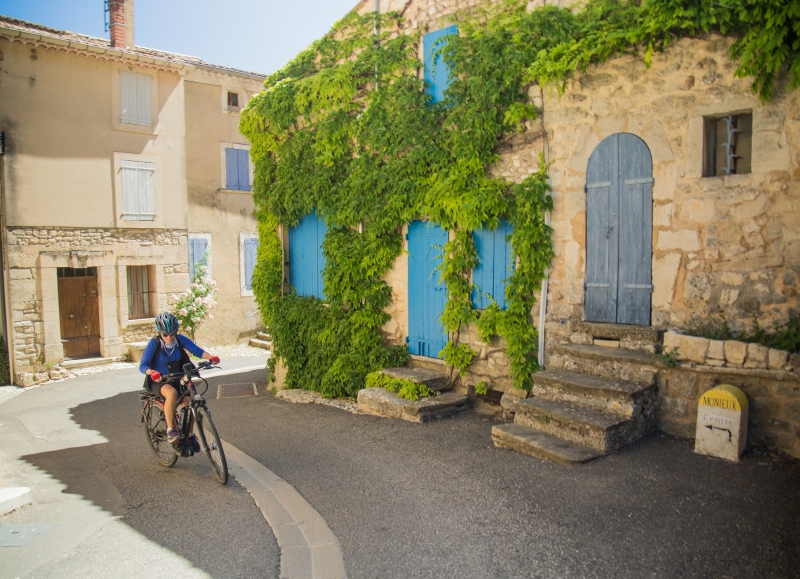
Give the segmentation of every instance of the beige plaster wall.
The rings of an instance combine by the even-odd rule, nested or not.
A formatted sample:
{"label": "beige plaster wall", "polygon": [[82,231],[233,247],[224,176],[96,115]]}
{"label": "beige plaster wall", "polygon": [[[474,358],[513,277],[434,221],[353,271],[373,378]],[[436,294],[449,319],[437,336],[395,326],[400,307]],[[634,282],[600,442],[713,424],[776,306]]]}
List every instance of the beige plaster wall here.
{"label": "beige plaster wall", "polygon": [[225,77],[208,73],[194,73],[186,85],[187,174],[190,234],[208,234],[211,238],[212,277],[217,282],[218,306],[213,312],[213,318],[206,321],[198,333],[198,340],[207,345],[228,344],[247,340],[263,327],[252,292],[242,292],[241,280],[240,233],[257,233],[257,223],[253,216],[254,206],[250,192],[225,190],[223,180],[224,148],[226,143],[249,146],[248,142],[238,131],[239,113],[227,111],[226,100],[228,90],[238,92],[241,106],[246,105],[246,99],[261,88],[258,81]]}
{"label": "beige plaster wall", "polygon": [[[186,228],[185,133],[183,83],[178,73],[140,69],[109,61],[98,60],[0,38],[4,77],[0,87],[0,99],[3,103],[1,124],[6,137],[5,188],[7,203],[7,222],[9,226],[109,227],[143,225],[139,223],[118,223],[115,204],[114,153],[124,153],[157,157],[160,162],[156,200],[161,209],[154,222],[147,222],[146,228]],[[121,68],[151,75],[154,106],[152,128],[119,123],[119,72]]]}

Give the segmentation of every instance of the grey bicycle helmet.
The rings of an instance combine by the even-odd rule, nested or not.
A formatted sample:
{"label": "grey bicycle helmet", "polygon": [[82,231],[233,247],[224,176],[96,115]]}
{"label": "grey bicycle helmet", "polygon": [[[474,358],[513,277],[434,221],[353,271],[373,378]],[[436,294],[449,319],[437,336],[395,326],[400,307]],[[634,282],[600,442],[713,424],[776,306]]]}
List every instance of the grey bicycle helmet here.
{"label": "grey bicycle helmet", "polygon": [[179,323],[175,315],[169,312],[162,312],[156,316],[154,323],[155,327],[160,334],[172,335],[178,332]]}

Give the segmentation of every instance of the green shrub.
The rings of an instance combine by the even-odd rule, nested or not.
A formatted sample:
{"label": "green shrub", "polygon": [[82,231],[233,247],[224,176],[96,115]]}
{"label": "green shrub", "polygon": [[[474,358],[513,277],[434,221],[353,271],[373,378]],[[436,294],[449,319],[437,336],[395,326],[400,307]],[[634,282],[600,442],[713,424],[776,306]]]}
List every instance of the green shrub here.
{"label": "green shrub", "polygon": [[437,394],[429,389],[424,385],[415,383],[409,380],[389,377],[380,372],[374,372],[367,375],[366,380],[366,388],[382,388],[395,393],[401,398],[415,401],[422,397],[431,397]]}

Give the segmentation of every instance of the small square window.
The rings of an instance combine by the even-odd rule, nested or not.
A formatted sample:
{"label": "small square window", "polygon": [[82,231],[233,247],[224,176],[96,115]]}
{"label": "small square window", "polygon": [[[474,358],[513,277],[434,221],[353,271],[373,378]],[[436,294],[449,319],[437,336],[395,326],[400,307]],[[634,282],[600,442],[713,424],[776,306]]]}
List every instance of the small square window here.
{"label": "small square window", "polygon": [[234,108],[238,108],[239,106],[239,97],[238,93],[230,92],[228,92],[228,106]]}
{"label": "small square window", "polygon": [[153,317],[153,302],[155,293],[151,278],[150,266],[127,266],[127,275],[128,315],[129,319],[144,319]]}
{"label": "small square window", "polygon": [[742,113],[704,118],[704,144],[703,177],[709,177],[751,173],[752,125],[752,113]]}

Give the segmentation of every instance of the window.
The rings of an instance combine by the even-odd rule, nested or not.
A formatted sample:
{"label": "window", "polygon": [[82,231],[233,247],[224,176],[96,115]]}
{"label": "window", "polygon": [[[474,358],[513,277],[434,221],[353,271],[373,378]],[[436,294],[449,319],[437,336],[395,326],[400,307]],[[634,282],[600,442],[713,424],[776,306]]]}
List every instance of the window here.
{"label": "window", "polygon": [[231,108],[239,108],[239,97],[238,93],[232,92],[228,92],[227,104]]}
{"label": "window", "polygon": [[150,266],[127,266],[127,273],[128,301],[128,319],[140,319],[153,317],[152,301],[155,293],[151,283]]}
{"label": "window", "polygon": [[96,267],[80,268],[75,268],[57,267],[57,278],[68,277],[97,277],[97,271]]}
{"label": "window", "polygon": [[447,42],[447,37],[458,33],[457,26],[453,25],[424,35],[423,40],[424,79],[428,84],[426,91],[432,98],[432,104],[444,100],[444,93],[450,84],[450,67],[444,60],[441,49]]}
{"label": "window", "polygon": [[752,123],[752,113],[741,114],[730,114],[719,117],[705,117],[704,122],[704,143],[703,176],[709,177],[751,173]]}
{"label": "window", "polygon": [[323,288],[322,271],[325,265],[325,261],[322,251],[322,245],[326,232],[326,226],[323,219],[319,218],[315,211],[302,219],[297,226],[290,229],[289,234],[289,261],[291,282],[298,296],[313,296],[323,300]]}
{"label": "window", "polygon": [[240,270],[241,296],[253,296],[252,282],[257,256],[258,238],[256,233],[240,233]]}
{"label": "window", "polygon": [[154,174],[155,170],[154,163],[144,161],[122,160],[121,164],[122,180],[122,191],[123,219],[131,221],[153,221],[155,217],[154,182]]}
{"label": "window", "polygon": [[515,259],[511,245],[507,238],[512,232],[512,227],[505,219],[501,219],[497,228],[493,231],[484,228],[473,233],[474,242],[478,257],[479,263],[473,271],[473,284],[477,287],[473,289],[472,301],[476,309],[485,309],[492,303],[487,293],[492,297],[501,309],[506,309],[505,294],[506,282],[513,272],[515,265]]}
{"label": "window", "polygon": [[122,123],[144,126],[152,126],[151,76],[144,74],[134,73],[126,71],[120,71],[120,104],[121,110],[120,119]]}
{"label": "window", "polygon": [[211,275],[210,234],[189,234],[189,272],[190,278],[193,282],[197,274],[197,268],[201,261],[205,256],[206,260],[205,266],[209,267],[209,276]]}
{"label": "window", "polygon": [[226,178],[226,189],[233,190],[250,191],[250,171],[249,150],[236,148],[225,148]]}

